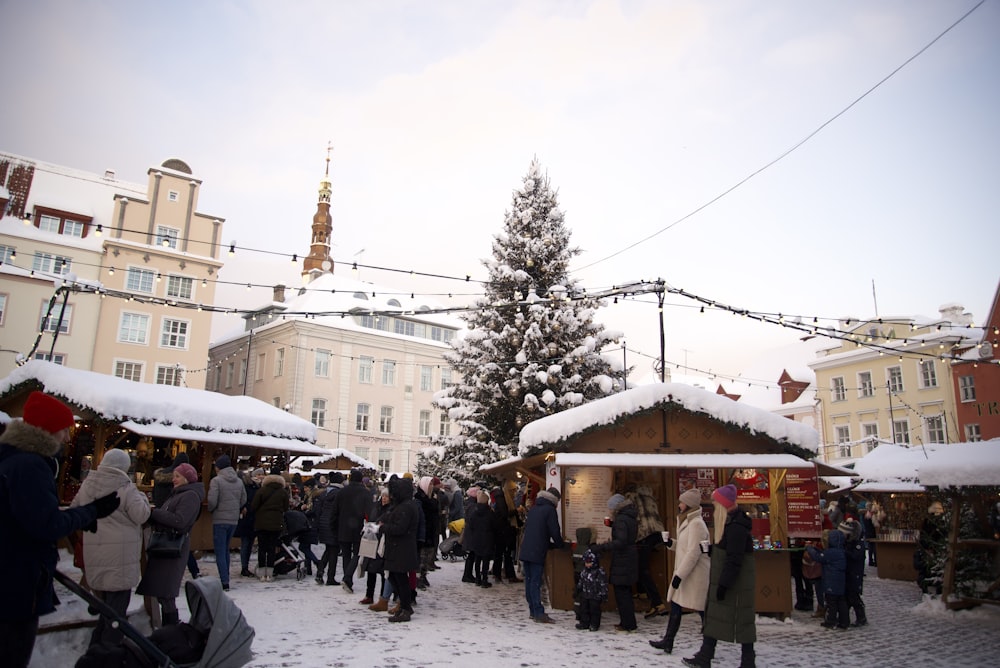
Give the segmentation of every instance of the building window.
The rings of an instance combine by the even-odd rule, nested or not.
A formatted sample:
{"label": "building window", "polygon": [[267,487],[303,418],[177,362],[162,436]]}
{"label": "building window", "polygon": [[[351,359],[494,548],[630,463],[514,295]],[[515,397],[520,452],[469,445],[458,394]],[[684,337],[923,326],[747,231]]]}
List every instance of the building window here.
{"label": "building window", "polygon": [[439,417],[439,436],[445,437],[450,435],[450,421],[446,412],[442,412]]}
{"label": "building window", "polygon": [[233,385],[235,373],[235,363],[231,361],[226,364],[226,374],[225,387],[230,389]]}
{"label": "building window", "polygon": [[430,435],[431,411],[427,410],[421,410],[419,414],[418,431],[418,435],[424,437],[429,437]]}
{"label": "building window", "polygon": [[942,416],[933,416],[925,419],[927,434],[927,442],[941,444],[946,443],[944,420]]}
{"label": "building window", "polygon": [[33,359],[48,361],[58,365],[65,365],[65,355],[60,353],[51,354],[40,352],[36,352],[33,357]]}
{"label": "building window", "polygon": [[380,413],[380,433],[389,434],[393,432],[393,424],[394,408],[390,406],[382,406]]}
{"label": "building window", "polygon": [[0,326],[4,325],[4,318],[6,311],[6,304],[8,295],[0,293]]}
{"label": "building window", "polygon": [[78,219],[54,212],[50,211],[45,213],[39,212],[37,217],[38,221],[36,226],[39,230],[61,235],[79,238],[83,237],[87,224],[92,219]]}
{"label": "building window", "polygon": [[238,373],[237,384],[241,386],[245,385],[246,375],[246,365],[247,359],[245,358],[239,361],[238,369]]}
{"label": "building window", "polygon": [[314,372],[315,377],[329,377],[329,369],[331,353],[329,350],[316,349],[315,353]]}
{"label": "building window", "polygon": [[397,318],[394,318],[394,333],[403,335],[414,336],[415,332],[415,323]]}
{"label": "building window", "polygon": [[142,378],[142,364],[137,362],[117,361],[115,365],[114,375],[117,377],[137,382],[141,382]]}
{"label": "building window", "polygon": [[257,364],[255,370],[255,381],[263,381],[264,371],[266,367],[266,353],[258,353],[258,359]]}
{"label": "building window", "polygon": [[179,233],[179,229],[162,226],[158,226],[156,233],[156,244],[176,250],[178,243]]}
{"label": "building window", "polygon": [[966,442],[978,442],[982,440],[980,425],[978,424],[967,424],[964,428]]}
{"label": "building window", "polygon": [[148,340],[149,321],[150,319],[149,315],[134,313],[124,312],[121,314],[118,341],[139,344],[146,344]]}
{"label": "building window", "polygon": [[843,458],[847,458],[851,457],[850,428],[848,425],[843,425],[839,426],[835,426],[835,437],[838,447],[839,457]]}
{"label": "building window", "polygon": [[910,444],[909,424],[907,419],[893,420],[893,432],[894,442],[898,444]]}
{"label": "building window", "polygon": [[867,452],[873,451],[877,445],[878,435],[878,423],[865,423],[860,426],[862,426],[863,437],[867,445]]}
{"label": "building window", "polygon": [[68,257],[39,252],[35,252],[33,259],[32,270],[37,272],[64,275],[69,273],[71,268],[72,259]]}
{"label": "building window", "polygon": [[12,264],[16,258],[16,251],[14,247],[4,245],[0,245],[0,262],[7,264]]}
{"label": "building window", "polygon": [[366,356],[359,357],[358,378],[358,383],[369,384],[373,383],[373,376],[374,358]]}
{"label": "building window", "polygon": [[874,389],[871,372],[866,372],[858,373],[859,393],[859,397],[866,398],[874,396]]}
{"label": "building window", "polygon": [[441,389],[446,389],[453,385],[452,378],[452,371],[450,368],[442,367],[441,372]]}
{"label": "building window", "polygon": [[181,371],[179,367],[175,365],[176,366],[158,366],[156,374],[156,384],[162,385],[181,386]]}
{"label": "building window", "polygon": [[831,400],[834,402],[846,401],[846,391],[843,377],[835,377],[831,379]]}
{"label": "building window", "polygon": [[318,427],[325,427],[327,401],[323,399],[313,399],[312,401],[311,422]]}
{"label": "building window", "polygon": [[420,391],[432,391],[432,366],[426,365],[420,365]]}
{"label": "building window", "polygon": [[166,294],[169,297],[191,300],[193,293],[193,279],[189,277],[185,277],[173,275],[169,275],[167,282],[167,289]]}
{"label": "building window", "polygon": [[379,451],[377,464],[380,471],[388,473],[391,469],[391,461],[392,453],[391,449],[386,449],[380,448]]}
{"label": "building window", "polygon": [[274,374],[275,377],[279,377],[283,375],[283,367],[285,352],[285,348],[279,348],[275,351]]}
{"label": "building window", "polygon": [[900,393],[904,391],[903,383],[903,379],[901,367],[897,366],[887,368],[887,376],[888,388],[891,393]]}
{"label": "building window", "polygon": [[63,334],[67,333],[70,327],[73,305],[64,305],[57,301],[52,307],[50,312],[47,303],[43,303],[42,310],[39,321],[39,331],[50,333],[58,332]]}
{"label": "building window", "polygon": [[366,447],[355,447],[355,453],[359,458],[363,459],[368,460],[370,455],[370,448]]}
{"label": "building window", "polygon": [[964,376],[959,376],[960,401],[964,402],[971,402],[976,400],[976,393],[975,389],[974,376],[968,375]]}
{"label": "building window", "polygon": [[357,403],[355,430],[365,432],[369,431],[370,425],[370,405],[366,403]]}
{"label": "building window", "polygon": [[934,364],[934,360],[926,360],[919,363],[920,376],[922,388],[934,388],[938,386],[936,374],[936,369]]}
{"label": "building window", "polygon": [[160,342],[161,347],[187,349],[187,341],[189,322],[175,319],[164,318]]}
{"label": "building window", "polygon": [[384,360],[382,364],[382,384],[388,386],[395,386],[396,364],[395,360]]}
{"label": "building window", "polygon": [[154,271],[138,268],[130,267],[127,272],[126,283],[126,289],[131,292],[140,292],[148,294],[152,294],[154,289],[155,275]]}
{"label": "building window", "polygon": [[168,201],[173,202],[177,202],[179,199],[179,191],[169,190],[168,193]]}

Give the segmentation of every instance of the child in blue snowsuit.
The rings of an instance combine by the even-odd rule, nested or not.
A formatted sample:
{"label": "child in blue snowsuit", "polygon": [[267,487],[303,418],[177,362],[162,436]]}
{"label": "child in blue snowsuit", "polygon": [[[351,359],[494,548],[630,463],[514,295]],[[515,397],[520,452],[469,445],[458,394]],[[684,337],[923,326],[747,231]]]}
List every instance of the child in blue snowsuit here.
{"label": "child in blue snowsuit", "polygon": [[596,554],[591,550],[587,548],[582,557],[584,567],[579,577],[577,588],[580,605],[578,622],[575,629],[595,631],[599,630],[601,619],[601,604],[608,599],[608,578],[606,572],[600,565]]}
{"label": "child in blue snowsuit", "polygon": [[822,625],[827,628],[847,629],[849,625],[849,613],[845,594],[846,590],[846,556],[844,548],[845,536],[841,531],[834,529],[829,532],[827,549],[821,551],[812,546],[806,546],[810,558],[823,566],[822,583],[824,591],[826,607],[826,619]]}

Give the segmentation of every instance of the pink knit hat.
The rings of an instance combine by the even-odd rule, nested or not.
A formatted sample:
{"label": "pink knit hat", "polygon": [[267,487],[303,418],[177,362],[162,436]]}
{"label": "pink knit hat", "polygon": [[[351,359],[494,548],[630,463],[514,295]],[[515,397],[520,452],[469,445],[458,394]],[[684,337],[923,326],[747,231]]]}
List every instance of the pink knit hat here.
{"label": "pink knit hat", "polygon": [[190,463],[182,463],[175,468],[176,472],[181,474],[190,484],[198,481],[198,475],[196,470]]}
{"label": "pink knit hat", "polygon": [[712,494],[712,499],[724,507],[729,510],[736,506],[737,490],[735,486],[731,484],[728,484],[715,490]]}

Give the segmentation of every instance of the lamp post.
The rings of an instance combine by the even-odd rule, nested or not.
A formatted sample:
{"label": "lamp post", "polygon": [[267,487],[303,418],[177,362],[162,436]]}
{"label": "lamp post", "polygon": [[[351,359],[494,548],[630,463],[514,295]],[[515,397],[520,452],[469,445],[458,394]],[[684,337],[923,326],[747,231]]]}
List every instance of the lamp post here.
{"label": "lamp post", "polygon": [[627,360],[626,341],[623,339],[621,344],[623,356],[623,391],[627,389]]}

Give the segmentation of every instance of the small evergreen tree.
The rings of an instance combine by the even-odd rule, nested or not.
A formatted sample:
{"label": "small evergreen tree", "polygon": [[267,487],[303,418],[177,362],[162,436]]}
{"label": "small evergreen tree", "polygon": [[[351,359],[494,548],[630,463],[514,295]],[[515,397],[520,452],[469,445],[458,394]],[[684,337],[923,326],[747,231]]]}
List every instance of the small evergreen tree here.
{"label": "small evergreen tree", "polygon": [[469,328],[466,336],[453,342],[447,357],[462,381],[437,393],[434,404],[447,411],[456,433],[440,439],[417,458],[420,475],[435,475],[443,479],[454,477],[464,484],[483,478],[478,467],[516,455],[520,428],[541,417],[605,396],[618,388],[624,373],[613,371],[608,360],[601,356],[602,346],[619,338],[622,334],[608,332],[593,320],[601,301],[588,297],[568,273],[569,261],[581,251],[570,246],[570,234],[553,191],[537,160],[533,160],[505,218],[502,232],[494,237],[491,259],[483,261],[489,274],[484,297],[477,302],[476,309],[463,317]]}

